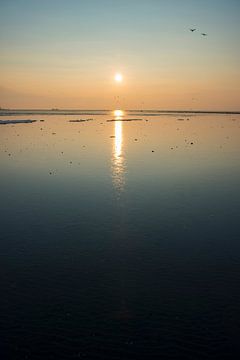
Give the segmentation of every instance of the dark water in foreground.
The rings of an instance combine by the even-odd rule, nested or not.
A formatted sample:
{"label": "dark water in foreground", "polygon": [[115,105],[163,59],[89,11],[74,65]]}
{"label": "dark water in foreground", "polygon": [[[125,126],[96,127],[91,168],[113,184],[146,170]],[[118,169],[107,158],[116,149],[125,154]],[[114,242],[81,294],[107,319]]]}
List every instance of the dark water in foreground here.
{"label": "dark water in foreground", "polygon": [[194,114],[157,115],[125,114],[122,120],[136,118],[143,120],[106,122],[114,118],[111,113],[89,115],[93,120],[73,123],[68,120],[87,119],[88,115],[27,115],[6,116],[1,119],[37,119],[33,124],[0,125],[0,160],[1,166],[0,189],[1,207],[0,258],[1,268],[0,329],[1,359],[186,359],[238,359],[240,331],[240,230],[239,225],[240,203],[240,115]]}

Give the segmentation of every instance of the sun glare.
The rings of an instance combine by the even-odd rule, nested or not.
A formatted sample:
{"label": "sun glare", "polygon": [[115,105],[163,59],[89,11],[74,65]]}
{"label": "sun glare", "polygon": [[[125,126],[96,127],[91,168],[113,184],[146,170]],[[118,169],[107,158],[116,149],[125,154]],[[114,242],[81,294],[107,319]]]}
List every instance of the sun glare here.
{"label": "sun glare", "polygon": [[122,82],[123,78],[122,74],[120,73],[116,73],[114,79],[115,77],[115,81],[118,82]]}
{"label": "sun glare", "polygon": [[125,113],[121,110],[114,110],[114,117],[117,119],[121,119],[124,114]]}

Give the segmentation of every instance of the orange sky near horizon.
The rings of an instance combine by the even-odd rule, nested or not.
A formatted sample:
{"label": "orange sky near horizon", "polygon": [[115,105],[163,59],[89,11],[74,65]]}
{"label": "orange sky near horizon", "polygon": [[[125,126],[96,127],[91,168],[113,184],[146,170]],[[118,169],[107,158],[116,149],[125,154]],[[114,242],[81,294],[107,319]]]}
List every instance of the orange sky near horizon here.
{"label": "orange sky near horizon", "polygon": [[[240,110],[240,51],[238,43],[240,32],[236,13],[240,8],[234,0],[209,3],[205,1],[200,5],[193,2],[190,7],[185,0],[180,4],[174,0],[170,6],[163,1],[135,2],[130,3],[125,1],[121,4],[104,0],[107,6],[102,10],[98,2],[91,0],[89,5],[71,0],[72,9],[67,8],[63,1],[58,2],[58,7],[54,7],[55,0],[50,5],[44,0],[41,9],[35,1],[14,0],[11,4],[4,2],[2,14],[0,18],[0,45],[2,50],[0,56],[0,107],[5,108],[70,108],[115,109],[147,108],[177,110],[217,110],[236,111]],[[113,79],[116,72],[123,73],[123,81],[120,85]],[[194,23],[197,30],[192,33],[189,29]],[[203,30],[209,34],[205,38],[200,34]],[[21,3],[28,4],[28,8],[21,9]],[[217,10],[212,4],[219,4]],[[95,11],[91,10],[94,3]],[[136,10],[138,17],[134,16]],[[138,9],[133,7],[138,4]]]}

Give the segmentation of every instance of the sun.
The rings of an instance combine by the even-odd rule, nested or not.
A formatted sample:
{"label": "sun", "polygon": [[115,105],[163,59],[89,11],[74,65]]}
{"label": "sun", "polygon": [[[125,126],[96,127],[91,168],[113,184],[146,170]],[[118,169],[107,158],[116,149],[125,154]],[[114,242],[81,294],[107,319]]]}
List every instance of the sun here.
{"label": "sun", "polygon": [[116,73],[114,77],[115,81],[119,83],[122,82],[123,78],[122,74],[120,73]]}

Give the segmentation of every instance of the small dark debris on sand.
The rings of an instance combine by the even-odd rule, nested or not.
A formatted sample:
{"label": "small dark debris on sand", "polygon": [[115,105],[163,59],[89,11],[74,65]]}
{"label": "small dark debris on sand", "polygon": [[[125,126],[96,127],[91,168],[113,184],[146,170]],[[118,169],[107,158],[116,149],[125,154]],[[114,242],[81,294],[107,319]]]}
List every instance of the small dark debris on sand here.
{"label": "small dark debris on sand", "polygon": [[0,120],[0,125],[16,124],[24,124],[33,123],[37,121],[38,120],[33,120],[27,119],[25,120]]}
{"label": "small dark debris on sand", "polygon": [[185,119],[183,118],[179,118],[176,120],[180,121],[184,121]]}
{"label": "small dark debris on sand", "polygon": [[113,135],[111,136],[109,137],[111,138],[115,138],[115,136]]}
{"label": "small dark debris on sand", "polygon": [[126,121],[125,122],[137,121],[141,121],[144,119],[136,118],[132,118],[134,119],[128,118],[130,119],[110,119],[105,121],[109,122],[124,121],[122,122]]}
{"label": "small dark debris on sand", "polygon": [[156,151],[152,150],[152,154],[153,153]]}
{"label": "small dark debris on sand", "polygon": [[69,122],[78,122],[76,123],[81,122],[93,121],[93,118],[89,118],[87,119],[83,119],[69,120]]}

